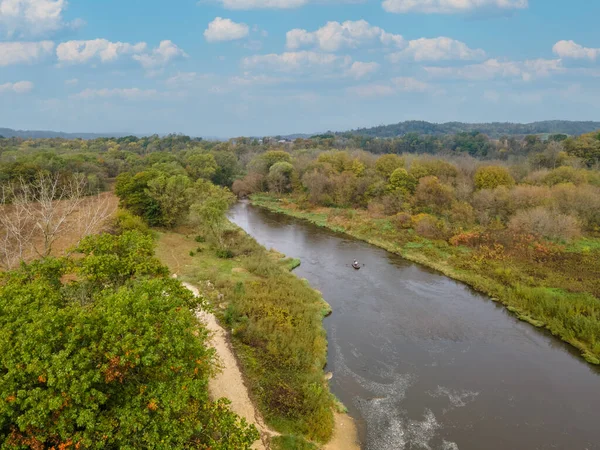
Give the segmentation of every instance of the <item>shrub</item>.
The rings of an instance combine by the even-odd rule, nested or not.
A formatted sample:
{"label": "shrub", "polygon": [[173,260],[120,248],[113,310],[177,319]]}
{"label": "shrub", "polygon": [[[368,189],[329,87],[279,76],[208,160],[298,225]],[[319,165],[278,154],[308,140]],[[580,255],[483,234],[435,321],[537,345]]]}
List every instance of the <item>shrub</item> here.
{"label": "shrub", "polygon": [[151,234],[151,230],[144,220],[140,217],[135,215],[128,211],[120,209],[117,213],[113,221],[112,227],[112,231],[116,234],[122,234],[128,231],[137,231],[147,235]]}
{"label": "shrub", "polygon": [[434,176],[446,182],[457,177],[458,175],[458,170],[454,165],[441,159],[422,159],[412,162],[410,169],[410,174],[414,176],[417,180],[425,177]]}
{"label": "shrub", "polygon": [[550,189],[544,186],[539,186],[519,185],[510,191],[510,196],[512,204],[515,210],[535,208],[533,207],[549,205],[552,195]]}
{"label": "shrub", "polygon": [[546,175],[543,180],[543,183],[549,186],[553,186],[559,184],[567,183],[571,183],[575,185],[579,185],[586,182],[586,176],[585,171],[581,171],[572,167],[564,166],[553,170]]}
{"label": "shrub", "polygon": [[507,168],[500,166],[482,166],[476,172],[474,178],[475,185],[477,189],[494,189],[500,186],[512,186],[516,183],[514,179]]}
{"label": "shrub", "polygon": [[531,234],[543,238],[569,240],[578,237],[581,233],[581,229],[578,221],[575,217],[554,212],[542,207],[533,208],[533,209],[518,211],[509,223],[509,230],[522,234]]}
{"label": "shrub", "polygon": [[413,227],[419,236],[434,239],[445,239],[448,231],[446,224],[435,217],[428,214],[419,214],[412,217]]}
{"label": "shrub", "polygon": [[408,213],[404,212],[400,212],[394,216],[393,221],[397,228],[402,229],[409,229],[413,227],[412,216]]}
{"label": "shrub", "polygon": [[454,194],[453,190],[450,186],[442,184],[436,176],[426,176],[419,180],[415,193],[415,203],[422,208],[429,209],[433,212],[439,214],[448,209],[451,205],[454,198]]}

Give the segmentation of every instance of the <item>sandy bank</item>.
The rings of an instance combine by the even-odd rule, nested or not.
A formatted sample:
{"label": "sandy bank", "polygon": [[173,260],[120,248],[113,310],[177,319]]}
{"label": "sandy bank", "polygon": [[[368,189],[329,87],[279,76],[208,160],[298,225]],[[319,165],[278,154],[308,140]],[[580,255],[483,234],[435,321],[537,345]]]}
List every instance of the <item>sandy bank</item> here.
{"label": "sandy bank", "polygon": [[[270,449],[269,442],[271,437],[280,435],[279,433],[269,428],[265,423],[261,415],[251,401],[247,387],[244,383],[242,374],[225,331],[218,323],[214,315],[203,311],[198,313],[198,317],[206,323],[207,329],[212,333],[211,344],[217,352],[221,367],[221,371],[215,376],[209,380],[209,393],[212,399],[225,397],[231,401],[231,409],[237,414],[256,426],[262,438],[253,445],[253,449]],[[324,446],[324,450],[359,450],[360,447],[357,442],[357,431],[353,419],[346,414],[335,413],[335,424],[334,435],[331,441]],[[183,285],[195,295],[199,295],[198,289],[192,285],[184,282]]]}

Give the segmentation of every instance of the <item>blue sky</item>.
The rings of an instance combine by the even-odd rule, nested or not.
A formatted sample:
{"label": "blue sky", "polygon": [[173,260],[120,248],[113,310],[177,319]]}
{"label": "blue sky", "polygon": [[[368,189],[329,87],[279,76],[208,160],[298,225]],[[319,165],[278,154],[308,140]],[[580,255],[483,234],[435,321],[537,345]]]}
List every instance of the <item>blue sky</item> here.
{"label": "blue sky", "polygon": [[183,133],[199,136],[263,135],[350,129],[414,119],[434,121],[530,121],[550,119],[600,120],[600,27],[600,2],[592,0],[200,0],[0,0],[0,127],[86,132]]}

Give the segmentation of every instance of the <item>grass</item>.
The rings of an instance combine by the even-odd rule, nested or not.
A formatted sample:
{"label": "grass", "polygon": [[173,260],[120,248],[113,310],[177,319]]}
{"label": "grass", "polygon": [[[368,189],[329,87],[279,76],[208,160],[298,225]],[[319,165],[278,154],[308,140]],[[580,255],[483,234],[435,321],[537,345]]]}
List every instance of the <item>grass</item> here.
{"label": "grass", "polygon": [[173,232],[159,234],[157,256],[184,280],[201,287],[204,295],[212,301],[219,321],[231,332],[232,342],[254,400],[269,425],[284,435],[279,448],[317,448],[313,446],[289,446],[297,442],[326,442],[332,436],[334,400],[324,379],[323,368],[326,362],[327,343],[322,321],[325,312],[330,311],[320,294],[290,272],[300,261],[286,258],[274,250],[268,251],[241,230],[233,226],[226,233],[227,246],[233,253],[232,258],[220,258],[217,251],[207,242],[195,238],[191,231],[183,229]]}
{"label": "grass", "polygon": [[293,436],[281,436],[271,439],[271,448],[274,450],[318,450],[318,448],[315,444],[308,442],[301,437]]}
{"label": "grass", "polygon": [[580,350],[583,357],[592,364],[600,364],[600,239],[582,239],[566,247],[560,259],[549,259],[543,262],[514,258],[496,258],[485,255],[481,258],[472,248],[450,246],[446,241],[433,241],[420,237],[410,230],[400,230],[388,225],[386,220],[370,218],[366,211],[357,210],[350,221],[334,209],[318,208],[316,213],[299,209],[291,199],[278,200],[264,195],[251,200],[255,205],[309,221],[323,227],[339,231],[397,254],[409,260],[437,270],[449,277],[465,283],[503,304],[520,319],[538,327],[548,329],[551,333]]}

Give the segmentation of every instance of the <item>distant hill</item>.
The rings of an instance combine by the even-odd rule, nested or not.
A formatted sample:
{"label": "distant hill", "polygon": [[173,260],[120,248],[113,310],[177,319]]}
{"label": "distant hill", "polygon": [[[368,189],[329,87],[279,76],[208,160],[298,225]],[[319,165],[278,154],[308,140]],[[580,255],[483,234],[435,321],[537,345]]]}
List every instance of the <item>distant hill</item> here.
{"label": "distant hill", "polygon": [[556,134],[579,135],[595,131],[600,129],[600,122],[586,121],[569,121],[556,120],[552,121],[544,121],[525,124],[513,123],[471,123],[451,122],[438,124],[424,121],[408,121],[395,124],[378,126],[369,128],[361,128],[338,134],[349,134],[385,138],[402,136],[409,133],[416,133],[424,135],[440,135],[455,134],[461,132],[480,132],[494,138],[498,138],[502,136],[511,136],[535,134]]}
{"label": "distant hill", "polygon": [[129,135],[126,133],[69,133],[49,131],[33,130],[17,130],[6,128],[0,128],[0,136],[7,138],[15,137],[26,138],[54,138],[75,139],[79,138],[89,140],[87,139],[92,139],[104,137],[123,137]]}

